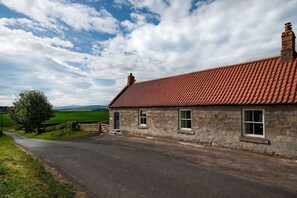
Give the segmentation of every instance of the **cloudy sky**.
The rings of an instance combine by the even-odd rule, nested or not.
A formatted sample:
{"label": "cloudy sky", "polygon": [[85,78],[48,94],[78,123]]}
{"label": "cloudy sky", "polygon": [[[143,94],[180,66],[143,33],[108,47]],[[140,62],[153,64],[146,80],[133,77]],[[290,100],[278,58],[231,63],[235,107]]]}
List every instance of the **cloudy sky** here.
{"label": "cloudy sky", "polygon": [[216,67],[246,61],[280,55],[281,42],[280,37],[285,22],[292,21],[293,27],[297,32],[297,0],[291,0],[175,0],[28,0],[0,0],[0,105],[11,105],[18,94],[23,90],[37,89],[43,91],[54,106],[77,104],[81,105],[98,104],[106,105],[126,84],[126,80],[129,73],[134,73],[137,82]]}

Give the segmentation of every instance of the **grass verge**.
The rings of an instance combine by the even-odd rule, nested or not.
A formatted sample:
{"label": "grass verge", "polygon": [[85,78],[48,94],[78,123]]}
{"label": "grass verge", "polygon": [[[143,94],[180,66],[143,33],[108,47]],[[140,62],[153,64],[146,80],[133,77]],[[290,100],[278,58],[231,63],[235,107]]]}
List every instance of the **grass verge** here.
{"label": "grass verge", "polygon": [[32,138],[48,140],[66,140],[74,138],[92,134],[96,134],[98,132],[80,131],[74,131],[72,132],[67,129],[64,129],[60,130],[38,134],[36,132],[26,133],[25,132],[20,130],[12,132],[19,134],[28,138]]}
{"label": "grass verge", "polygon": [[74,192],[70,187],[66,187],[62,185],[49,173],[45,170],[41,162],[32,158],[32,157],[23,151],[17,146],[13,142],[12,138],[8,136],[4,135],[0,137],[0,197],[64,197],[62,198],[74,197]]}

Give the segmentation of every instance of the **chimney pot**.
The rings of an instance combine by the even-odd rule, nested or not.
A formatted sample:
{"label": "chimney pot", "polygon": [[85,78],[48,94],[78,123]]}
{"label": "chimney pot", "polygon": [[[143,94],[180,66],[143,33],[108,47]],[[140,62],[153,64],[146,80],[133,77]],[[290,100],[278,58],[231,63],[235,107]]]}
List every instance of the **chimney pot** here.
{"label": "chimney pot", "polygon": [[291,22],[287,22],[286,24],[285,22],[285,32],[287,32],[291,30],[292,30],[292,26]]}

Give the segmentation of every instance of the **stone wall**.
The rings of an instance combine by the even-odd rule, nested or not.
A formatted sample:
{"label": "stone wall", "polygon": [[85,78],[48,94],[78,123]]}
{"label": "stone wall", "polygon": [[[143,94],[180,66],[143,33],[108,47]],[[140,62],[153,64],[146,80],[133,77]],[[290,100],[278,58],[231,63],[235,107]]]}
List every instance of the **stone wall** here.
{"label": "stone wall", "polygon": [[78,126],[79,126],[79,130],[94,132],[99,132],[99,124],[85,124],[79,123]]}
{"label": "stone wall", "polygon": [[[114,112],[119,112],[120,116],[120,130],[141,134],[174,138],[177,139],[226,147],[237,149],[249,150],[251,151],[297,158],[297,105],[272,105],[268,106],[204,106],[180,108],[176,107],[144,108],[147,113],[147,127],[139,127],[138,122],[138,114],[139,108],[110,108],[110,128],[114,129],[114,122],[113,118]],[[265,138],[249,138],[248,141],[242,137],[242,109],[263,109],[265,113]],[[179,128],[178,113],[179,109],[192,109],[192,134],[186,134],[180,133]]]}

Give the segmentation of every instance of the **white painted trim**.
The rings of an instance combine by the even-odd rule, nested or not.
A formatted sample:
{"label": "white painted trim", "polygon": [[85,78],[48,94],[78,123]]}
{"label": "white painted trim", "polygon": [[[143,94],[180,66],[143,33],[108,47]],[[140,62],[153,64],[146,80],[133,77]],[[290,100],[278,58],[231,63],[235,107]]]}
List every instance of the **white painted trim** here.
{"label": "white painted trim", "polygon": [[[256,137],[265,138],[265,109],[256,109],[252,108],[254,109],[242,109],[242,135],[248,137]],[[245,134],[245,123],[252,123],[259,124],[263,124],[263,135],[247,134]],[[262,111],[262,122],[257,122],[245,121],[244,112],[246,111]]]}
{"label": "white painted trim", "polygon": [[[142,127],[146,127],[147,125],[147,111],[144,109],[139,109],[138,114],[138,118],[139,126]],[[146,120],[146,124],[141,124],[141,118],[145,118]],[[141,115],[140,112],[143,111],[144,111],[146,116],[145,117],[141,116],[139,115]]]}
{"label": "white painted trim", "polygon": [[[179,121],[179,130],[188,131],[192,131],[192,109],[179,109],[179,113],[178,117]],[[190,113],[191,117],[191,119],[182,119],[185,120],[191,120],[191,128],[182,128],[181,125],[181,111],[190,111],[191,115]]]}

